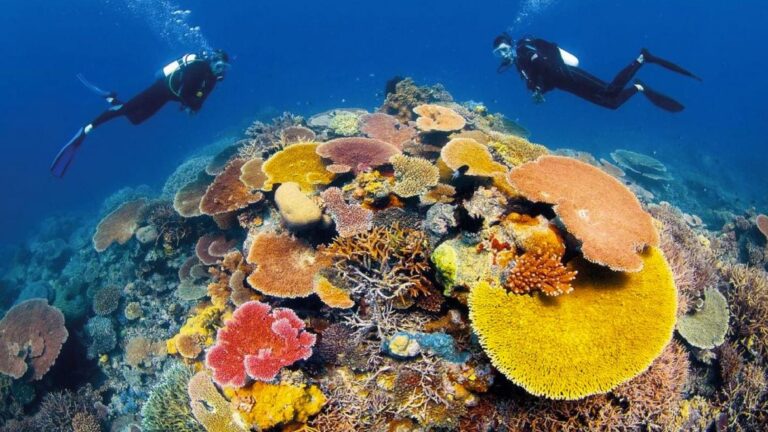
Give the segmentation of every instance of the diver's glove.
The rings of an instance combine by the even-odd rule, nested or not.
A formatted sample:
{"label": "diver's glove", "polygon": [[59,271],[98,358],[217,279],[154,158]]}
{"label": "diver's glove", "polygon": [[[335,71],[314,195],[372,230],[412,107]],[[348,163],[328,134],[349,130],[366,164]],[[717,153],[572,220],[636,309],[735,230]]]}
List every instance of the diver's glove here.
{"label": "diver's glove", "polygon": [[538,89],[537,89],[533,91],[532,98],[534,102],[534,103],[539,104],[543,103],[546,101],[542,92]]}

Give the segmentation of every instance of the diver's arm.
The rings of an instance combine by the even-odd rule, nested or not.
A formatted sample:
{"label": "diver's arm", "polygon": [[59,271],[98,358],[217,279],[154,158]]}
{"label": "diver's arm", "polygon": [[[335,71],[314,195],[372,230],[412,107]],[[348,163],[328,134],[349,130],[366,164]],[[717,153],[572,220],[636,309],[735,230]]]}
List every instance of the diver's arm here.
{"label": "diver's arm", "polygon": [[183,74],[180,93],[180,99],[182,104],[194,113],[200,110],[205,100],[212,91],[216,83],[216,78],[207,62],[200,61],[192,63],[186,66]]}

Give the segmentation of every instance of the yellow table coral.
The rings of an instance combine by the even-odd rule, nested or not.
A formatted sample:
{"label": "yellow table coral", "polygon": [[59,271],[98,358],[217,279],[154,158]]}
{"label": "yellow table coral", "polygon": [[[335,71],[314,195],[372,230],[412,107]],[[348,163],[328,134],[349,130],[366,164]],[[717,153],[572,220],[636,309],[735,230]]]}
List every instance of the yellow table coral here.
{"label": "yellow table coral", "polygon": [[292,422],[305,422],[320,411],[326,402],[326,397],[317,386],[277,384],[266,383],[257,381],[249,386],[241,388],[225,388],[224,393],[234,406],[240,423],[257,430],[265,430],[281,424]]}
{"label": "yellow table coral", "polygon": [[469,296],[470,316],[473,328],[494,365],[511,380],[533,394],[554,399],[578,399],[594,394],[606,392],[645,371],[671,339],[676,317],[677,293],[668,263],[659,248],[650,248],[642,255],[644,268],[638,273],[617,273],[583,262],[576,266],[579,273],[571,294],[554,298],[537,295],[509,295],[505,289],[481,282],[472,289]]}
{"label": "yellow table coral", "polygon": [[316,152],[317,143],[297,143],[289,146],[270,157],[262,166],[262,170],[268,178],[264,183],[263,190],[267,191],[271,190],[274,184],[292,182],[298,184],[301,190],[306,193],[314,192],[316,185],[328,184],[334,179],[334,174],[328,172],[322,159]]}

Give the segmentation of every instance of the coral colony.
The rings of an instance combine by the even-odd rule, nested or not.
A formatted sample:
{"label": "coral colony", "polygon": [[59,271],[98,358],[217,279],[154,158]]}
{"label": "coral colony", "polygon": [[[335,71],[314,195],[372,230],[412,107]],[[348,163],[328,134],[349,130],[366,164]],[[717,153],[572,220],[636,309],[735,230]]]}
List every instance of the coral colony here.
{"label": "coral colony", "polygon": [[[768,248],[768,217],[754,214],[731,217],[721,231],[708,231],[702,220],[658,199],[675,181],[661,161],[623,149],[611,153],[614,163],[574,150],[553,151],[522,136],[526,130],[477,103],[457,104],[441,86],[419,87],[408,79],[399,82],[376,112],[340,108],[305,119],[286,114],[269,124],[254,122],[241,140],[189,159],[170,176],[160,197],[141,189],[124,189],[105,203],[98,225],[62,220],[43,228],[2,282],[19,293],[0,323],[0,417],[3,431],[144,432],[313,431],[763,431],[768,420]],[[82,376],[80,385],[54,388],[69,372]]]}

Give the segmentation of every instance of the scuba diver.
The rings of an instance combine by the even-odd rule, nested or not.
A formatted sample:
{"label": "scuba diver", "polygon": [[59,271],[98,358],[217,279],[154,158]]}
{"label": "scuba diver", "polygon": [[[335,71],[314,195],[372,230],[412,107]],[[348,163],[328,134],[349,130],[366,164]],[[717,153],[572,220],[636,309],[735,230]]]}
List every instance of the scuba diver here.
{"label": "scuba diver", "polygon": [[122,103],[114,92],[106,92],[88,82],[81,74],[77,77],[89,89],[105,99],[111,106],[92,121],[79,129],[73,138],[61,149],[50,168],[52,175],[63,178],[77,151],[91,131],[106,122],[124,115],[134,125],[140,124],[155,114],[167,103],[173,101],[181,102],[180,109],[192,114],[200,110],[203,103],[215,87],[217,82],[223,80],[230,66],[228,54],[221,50],[198,54],[187,54],[164,67],[158,74],[157,80],[149,87],[128,101]]}
{"label": "scuba diver", "polygon": [[534,100],[539,103],[544,101],[543,95],[556,88],[573,94],[600,106],[612,109],[617,109],[638,92],[644,94],[649,101],[660,108],[670,112],[681,112],[685,107],[675,100],[652,89],[638,79],[632,85],[626,86],[644,63],[655,64],[688,77],[701,81],[701,78],[673,63],[653,55],[646,49],[641,49],[640,55],[616,75],[611,82],[607,83],[578,67],[579,59],[561,48],[557,44],[540,39],[524,38],[515,42],[506,32],[495,38],[493,54],[503,60],[496,72],[503,73],[513,65],[517,68],[528,89],[532,91]]}

